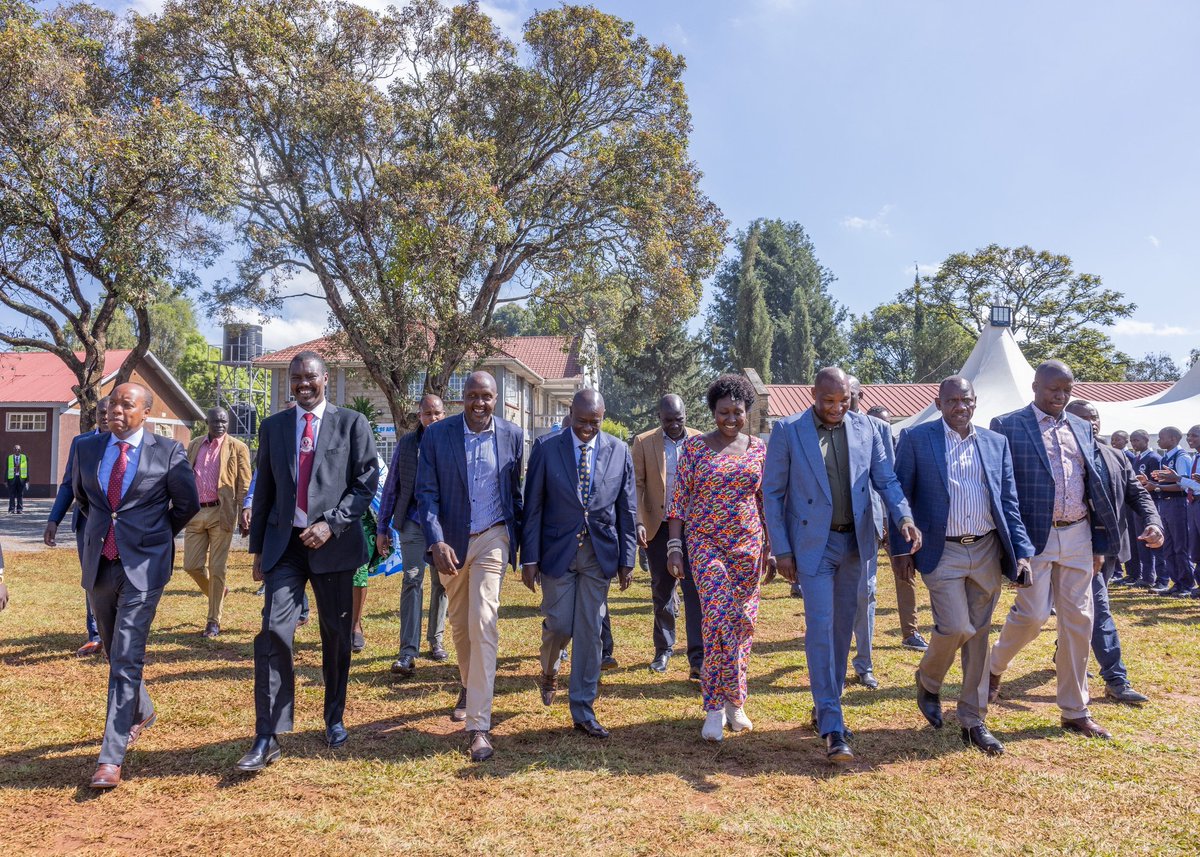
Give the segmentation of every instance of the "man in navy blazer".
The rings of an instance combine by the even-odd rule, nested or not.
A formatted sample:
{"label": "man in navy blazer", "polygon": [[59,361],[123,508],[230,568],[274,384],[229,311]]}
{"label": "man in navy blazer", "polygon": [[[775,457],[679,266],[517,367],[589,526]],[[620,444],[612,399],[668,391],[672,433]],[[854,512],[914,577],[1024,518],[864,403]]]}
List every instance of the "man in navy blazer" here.
{"label": "man in navy blazer", "polygon": [[464,412],[427,426],[421,441],[416,483],[418,512],[433,564],[446,591],[448,602],[447,617],[453,632],[462,687],[450,718],[465,723],[470,739],[470,755],[473,761],[483,761],[495,755],[489,735],[498,645],[498,611],[504,567],[516,563],[522,528],[521,474],[523,469],[524,437],[520,427],[493,414],[498,399],[496,381],[488,372],[478,371],[468,376],[463,389]]}
{"label": "man in navy blazer", "polygon": [[814,702],[813,723],[826,742],[827,759],[837,762],[852,760],[841,704],[852,633],[858,607],[858,590],[867,560],[879,550],[869,488],[877,490],[906,544],[917,551],[922,540],[891,464],[883,435],[875,429],[871,417],[850,411],[850,388],[847,374],[837,367],[828,367],[818,371],[813,389],[813,407],[776,424],[768,445],[763,488],[766,523],[779,572],[789,581],[801,581],[806,624],[805,647]]}
{"label": "man in navy blazer", "polygon": [[602,740],[610,734],[596,719],[593,708],[601,671],[603,620],[607,612],[607,597],[612,578],[619,575],[622,591],[630,586],[637,548],[637,516],[632,457],[626,444],[601,430],[605,410],[603,397],[593,389],[577,391],[571,406],[571,427],[535,447],[526,479],[522,579],[532,592],[541,581],[543,622],[541,654],[543,704],[550,705],[556,695],[560,653],[568,641],[573,641],[569,700],[575,729]]}
{"label": "man in navy blazer", "polygon": [[919,709],[934,728],[943,727],[940,688],[959,648],[962,652],[963,683],[956,711],[963,741],[989,755],[1001,755],[1003,746],[984,725],[987,704],[988,640],[993,612],[1000,596],[1002,576],[1019,583],[1028,579],[1033,551],[1021,518],[1011,457],[1005,436],[971,425],[977,401],[971,381],[956,375],[942,380],[935,404],[943,417],[911,428],[902,435],[897,452],[896,474],[912,507],[913,517],[927,542],[915,556],[893,535],[892,563],[897,575],[910,580],[917,568],[930,594],[935,628],[915,676]]}
{"label": "man in navy blazer", "polygon": [[[73,478],[77,448],[80,441],[107,431],[107,413],[109,397],[105,395],[97,403],[96,428],[89,432],[77,436],[71,441],[66,467],[44,530],[43,541],[49,547],[56,547],[57,530],[74,503]],[[87,640],[76,652],[76,656],[85,657],[102,651],[101,639],[89,598],[85,592],[85,599]],[[71,518],[78,552],[82,563],[83,531],[86,520],[81,514],[76,504]]]}
{"label": "man in navy blazer", "polygon": [[75,497],[85,521],[82,555],[82,586],[88,591],[110,667],[106,724],[97,767],[91,782],[92,788],[109,789],[118,786],[126,750],[157,717],[143,680],[144,659],[149,629],[173,567],[176,536],[200,508],[194,477],[181,444],[146,431],[143,424],[153,405],[153,394],[140,384],[128,383],[116,386],[109,399],[109,432],[84,439],[78,446],[73,479]]}
{"label": "man in navy blazer", "polygon": [[1063,728],[1085,736],[1106,739],[1112,736],[1091,718],[1088,703],[1087,665],[1093,626],[1092,575],[1101,571],[1105,555],[1118,555],[1120,546],[1118,513],[1101,474],[1097,471],[1095,444],[1089,424],[1064,410],[1071,396],[1074,379],[1071,370],[1059,360],[1049,360],[1037,367],[1032,387],[1034,396],[1032,404],[992,420],[991,428],[1007,437],[1012,455],[1022,520],[1036,553],[1032,560],[1031,586],[1019,590],[998,639],[992,648],[989,682],[989,703],[998,697],[1001,676],[1017,653],[1039,635],[1054,606],[1057,615],[1058,645],[1056,654],[1057,694]]}

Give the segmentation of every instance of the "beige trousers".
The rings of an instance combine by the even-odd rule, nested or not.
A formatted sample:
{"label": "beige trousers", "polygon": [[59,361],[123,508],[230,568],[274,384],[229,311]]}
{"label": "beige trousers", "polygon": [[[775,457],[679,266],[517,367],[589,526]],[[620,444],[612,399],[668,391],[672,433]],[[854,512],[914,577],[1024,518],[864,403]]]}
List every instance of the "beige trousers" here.
{"label": "beige trousers", "polygon": [[1032,559],[1032,586],[1019,590],[997,641],[992,648],[990,669],[993,674],[1002,675],[1018,652],[1036,637],[1049,618],[1052,605],[1056,609],[1058,645],[1055,661],[1057,677],[1057,701],[1064,718],[1075,719],[1089,716],[1087,670],[1094,614],[1092,594],[1092,551],[1090,527],[1086,518],[1072,526],[1051,530],[1044,551]]}
{"label": "beige trousers", "polygon": [[498,612],[503,575],[510,553],[508,530],[503,523],[470,538],[463,568],[454,575],[438,575],[448,598],[447,619],[451,626],[462,686],[466,689],[467,716],[465,726],[467,730],[490,730],[498,645]]}
{"label": "beige trousers", "polygon": [[221,528],[221,510],[219,505],[200,509],[185,527],[184,540],[184,570],[195,580],[200,590],[208,597],[208,610],[207,621],[220,624],[226,585],[226,569],[233,532]]}

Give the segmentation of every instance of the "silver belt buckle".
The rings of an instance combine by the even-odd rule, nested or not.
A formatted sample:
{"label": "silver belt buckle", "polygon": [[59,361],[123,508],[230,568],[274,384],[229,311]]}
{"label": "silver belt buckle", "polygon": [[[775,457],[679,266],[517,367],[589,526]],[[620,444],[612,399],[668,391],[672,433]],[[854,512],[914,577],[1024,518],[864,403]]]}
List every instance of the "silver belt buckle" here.
{"label": "silver belt buckle", "polygon": [[960,544],[964,545],[968,545],[972,544],[978,540],[978,537],[973,535],[969,535],[960,538]]}

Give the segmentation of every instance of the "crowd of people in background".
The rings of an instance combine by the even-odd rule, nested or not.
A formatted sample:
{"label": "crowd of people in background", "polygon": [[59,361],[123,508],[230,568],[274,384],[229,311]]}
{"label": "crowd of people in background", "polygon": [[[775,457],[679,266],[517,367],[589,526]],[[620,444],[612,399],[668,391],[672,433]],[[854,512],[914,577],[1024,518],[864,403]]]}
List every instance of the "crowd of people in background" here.
{"label": "crowd of people in background", "polygon": [[[834,366],[816,373],[812,407],[777,423],[767,441],[746,432],[755,389],[742,375],[720,376],[706,391],[713,430],[690,428],[683,399],[670,393],[658,403],[659,425],[626,443],[604,431],[605,401],[596,389],[577,392],[561,428],[527,447],[522,429],[496,413],[497,385],[486,371],[466,377],[461,412],[450,416],[437,395],[420,399],[415,430],[399,438],[385,468],[366,418],[324,399],[328,373],[319,354],[304,351],[289,366],[292,402],[260,426],[255,467],[247,444],[229,435],[229,413],[218,407],[207,412],[207,432],[185,448],[142,429],[154,397],[143,385],[122,384],[100,402],[97,429],[76,438],[43,538],[51,547],[71,505],[85,592],[87,640],[77,654],[106,653],[110,666],[108,713],[93,788],[117,787],[125,753],[158,716],[142,677],[148,633],[173,565],[175,535],[184,534],[184,568],[208,600],[202,636],[220,636],[232,534],[246,535],[264,610],[254,649],[255,738],[236,768],[258,772],[282,756],[278,737],[294,726],[294,634],[309,618],[308,588],[313,590],[321,640],[326,743],[336,749],[350,739],[343,721],[351,656],[366,645],[362,622],[369,574],[382,562],[400,566],[399,646],[391,672],[403,680],[416,674],[421,648],[425,577],[430,574],[425,657],[443,663],[448,623],[461,685],[448,717],[464,725],[473,762],[494,756],[491,728],[503,576],[510,565],[539,600],[543,624],[538,653],[540,701],[552,707],[568,659],[571,728],[599,741],[611,737],[596,707],[601,671],[616,665],[607,603],[613,581],[626,591],[642,549],[650,576],[649,670],[663,675],[680,648],[702,700],[701,738],[712,743],[754,728],[747,709],[752,647],[762,585],[781,575],[802,602],[812,724],[833,763],[855,758],[841,700],[848,675],[868,689],[879,687],[871,662],[879,550],[891,559],[904,647],[922,653],[913,677],[916,708],[934,729],[944,726],[941,691],[956,657],[964,674],[955,714],[964,744],[994,757],[1005,749],[985,723],[1008,669],[1055,614],[1057,697],[1063,729],[1091,738],[1110,738],[1089,708],[1088,663],[1094,653],[1109,700],[1135,705],[1148,700],[1129,680],[1108,593],[1117,584],[1173,598],[1199,597],[1200,515],[1200,424],[1187,432],[1162,427],[1154,451],[1147,431],[1115,432],[1105,444],[1095,406],[1072,398],[1073,373],[1058,360],[1037,367],[1030,405],[977,428],[975,388],[964,376],[944,379],[934,403],[941,417],[894,434],[886,410],[861,411],[859,382]],[[1005,579],[1017,596],[993,644],[989,631]],[[928,593],[934,623],[926,639],[917,626],[917,577]],[[24,478],[26,463],[18,449],[7,458],[8,481]],[[0,557],[0,610],[8,600]]]}

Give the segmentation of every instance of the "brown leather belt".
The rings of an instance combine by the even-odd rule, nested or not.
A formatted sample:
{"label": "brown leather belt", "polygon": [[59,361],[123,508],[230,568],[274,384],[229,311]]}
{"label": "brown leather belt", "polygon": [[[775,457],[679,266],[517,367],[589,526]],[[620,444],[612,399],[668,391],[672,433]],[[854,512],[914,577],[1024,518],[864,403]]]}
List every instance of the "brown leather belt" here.
{"label": "brown leather belt", "polygon": [[839,533],[848,533],[853,532],[855,528],[853,524],[845,525],[831,526],[829,531]]}
{"label": "brown leather belt", "polygon": [[221,504],[219,500],[218,501],[206,502],[202,502],[199,504],[201,508],[208,508],[217,507]]}
{"label": "brown leather belt", "polygon": [[1053,522],[1053,528],[1058,529],[1073,526],[1085,520],[1086,516],[1070,521],[1063,521],[1057,520]]}

